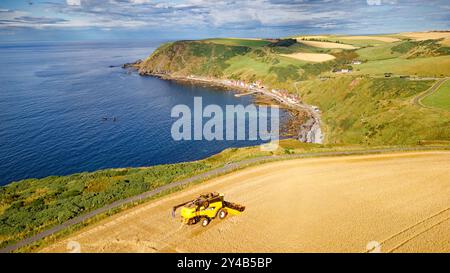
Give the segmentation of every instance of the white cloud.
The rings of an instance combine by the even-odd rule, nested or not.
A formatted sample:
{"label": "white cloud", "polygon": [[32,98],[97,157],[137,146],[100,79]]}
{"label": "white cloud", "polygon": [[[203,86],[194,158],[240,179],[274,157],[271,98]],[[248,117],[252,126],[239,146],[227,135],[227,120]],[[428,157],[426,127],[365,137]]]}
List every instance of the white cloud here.
{"label": "white cloud", "polygon": [[[432,16],[443,21],[448,18],[448,0],[434,0],[435,5],[425,4],[419,0],[412,0],[408,4],[395,0],[368,0],[364,1],[338,0],[208,0],[65,0],[64,4],[47,2],[46,12],[38,18],[33,17],[31,10],[25,14],[20,14],[0,9],[0,28],[15,27],[43,27],[116,28],[177,29],[200,30],[218,29],[222,31],[248,30],[271,29],[276,31],[286,29],[293,32],[297,29],[306,29],[313,31],[323,30],[327,31],[366,30],[366,25],[375,28],[385,26],[387,19],[394,23],[401,21],[405,24],[413,25],[417,23],[410,14],[422,12],[424,6],[432,8],[426,15],[438,12],[440,16]],[[368,4],[373,7],[398,4],[395,9],[387,9],[381,14],[377,8],[367,8]],[[448,26],[448,20],[441,24]]]}
{"label": "white cloud", "polygon": [[80,6],[81,4],[81,0],[66,0],[66,3],[71,6]]}
{"label": "white cloud", "polygon": [[151,0],[129,0],[130,3],[137,4],[142,4],[151,2]]}
{"label": "white cloud", "polygon": [[397,0],[367,0],[367,4],[372,6],[374,5],[379,6],[385,4],[391,4],[389,5],[397,4]]}
{"label": "white cloud", "polygon": [[24,27],[43,28],[48,26],[63,25],[67,23],[67,21],[61,18],[48,17],[42,16],[41,17],[35,16],[32,13],[24,11],[16,10],[0,9],[0,27]]}

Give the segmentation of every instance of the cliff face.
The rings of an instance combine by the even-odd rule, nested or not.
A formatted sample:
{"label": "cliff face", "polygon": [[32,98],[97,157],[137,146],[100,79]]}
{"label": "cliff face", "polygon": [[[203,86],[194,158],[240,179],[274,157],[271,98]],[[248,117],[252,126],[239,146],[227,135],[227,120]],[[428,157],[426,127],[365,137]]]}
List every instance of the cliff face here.
{"label": "cliff face", "polygon": [[202,76],[208,76],[220,78],[224,74],[224,70],[230,65],[226,61],[236,56],[247,54],[252,49],[244,46],[229,46],[221,44],[217,44],[200,41],[177,41],[179,42],[169,43],[164,45],[159,48],[150,56],[139,65],[139,72],[142,74],[154,74],[178,76],[187,76],[192,74]]}

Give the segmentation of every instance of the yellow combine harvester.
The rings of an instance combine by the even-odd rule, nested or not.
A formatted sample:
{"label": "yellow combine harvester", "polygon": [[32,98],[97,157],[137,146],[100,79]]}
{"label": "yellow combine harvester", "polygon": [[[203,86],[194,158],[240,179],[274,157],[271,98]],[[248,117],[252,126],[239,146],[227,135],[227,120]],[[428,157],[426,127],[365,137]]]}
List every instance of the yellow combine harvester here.
{"label": "yellow combine harvester", "polygon": [[246,207],[230,202],[224,201],[224,195],[214,192],[212,193],[202,194],[197,198],[173,207],[172,216],[175,217],[175,213],[177,209],[181,207],[181,216],[185,224],[192,225],[201,222],[201,225],[204,227],[208,225],[213,218],[219,217],[219,219],[223,219],[229,214],[233,215],[237,215],[244,211]]}

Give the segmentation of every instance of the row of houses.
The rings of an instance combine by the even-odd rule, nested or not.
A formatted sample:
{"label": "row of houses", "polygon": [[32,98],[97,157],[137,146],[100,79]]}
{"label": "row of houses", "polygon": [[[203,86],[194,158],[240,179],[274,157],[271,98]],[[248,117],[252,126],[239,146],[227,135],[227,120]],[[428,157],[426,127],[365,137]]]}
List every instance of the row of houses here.
{"label": "row of houses", "polygon": [[339,68],[335,68],[331,71],[334,73],[349,73],[353,72],[353,70],[349,68],[337,69]]}
{"label": "row of houses", "polygon": [[286,90],[274,89],[268,91],[261,81],[257,81],[250,83],[246,83],[245,81],[237,80],[226,80],[225,84],[229,85],[258,91],[259,90],[263,91],[268,92],[284,101],[292,104],[296,104],[300,103],[300,101],[297,97],[293,95],[288,93]]}
{"label": "row of houses", "polygon": [[281,98],[289,103],[293,104],[297,104],[300,103],[299,99],[295,96],[291,94],[288,94],[288,92],[283,90],[272,89],[270,92],[274,95]]}
{"label": "row of houses", "polygon": [[226,83],[228,85],[234,86],[242,88],[253,89],[263,89],[265,88],[261,83],[260,81],[256,81],[252,83],[246,83],[245,81],[237,80],[226,80],[225,84]]}

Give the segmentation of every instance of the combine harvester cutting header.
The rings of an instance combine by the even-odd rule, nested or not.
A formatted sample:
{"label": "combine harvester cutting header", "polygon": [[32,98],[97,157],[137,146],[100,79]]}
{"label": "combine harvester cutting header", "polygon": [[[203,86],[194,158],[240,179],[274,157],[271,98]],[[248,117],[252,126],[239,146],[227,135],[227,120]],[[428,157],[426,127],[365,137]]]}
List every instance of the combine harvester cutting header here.
{"label": "combine harvester cutting header", "polygon": [[237,215],[244,211],[245,207],[241,205],[225,201],[224,200],[224,195],[214,192],[212,193],[202,194],[197,198],[173,207],[172,216],[175,217],[175,213],[177,209],[181,207],[181,215],[183,222],[189,225],[193,225],[200,222],[203,227],[205,227],[209,224],[211,220],[217,217],[220,219],[224,219],[228,214],[233,215]]}

